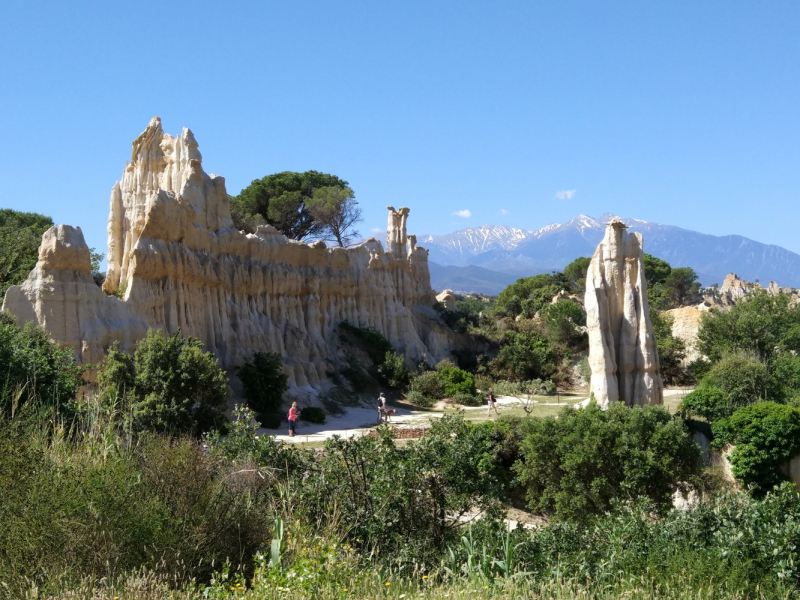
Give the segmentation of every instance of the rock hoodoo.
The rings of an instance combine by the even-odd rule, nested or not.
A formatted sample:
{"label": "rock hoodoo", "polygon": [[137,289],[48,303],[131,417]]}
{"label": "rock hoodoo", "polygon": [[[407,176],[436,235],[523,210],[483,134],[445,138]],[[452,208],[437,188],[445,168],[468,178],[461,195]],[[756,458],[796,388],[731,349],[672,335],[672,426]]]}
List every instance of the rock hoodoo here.
{"label": "rock hoodoo", "polygon": [[92,281],[89,252],[80,229],[60,224],[44,234],[37,265],[23,285],[10,288],[2,306],[22,323],[33,320],[45,328],[56,342],[73,348],[79,362],[98,363],[115,340],[127,351],[151,327],[197,337],[216,354],[224,368],[239,365],[259,350],[281,352],[292,386],[318,386],[336,366],[338,353],[336,327],[341,320],[378,329],[411,360],[446,358],[454,341],[453,333],[437,322],[425,248],[416,247],[416,238],[406,233],[407,208],[390,209],[386,251],[374,237],[352,248],[332,248],[290,240],[270,226],[261,226],[251,235],[234,229],[223,177],[204,173],[201,154],[192,132],[186,129],[176,138],[163,132],[158,116],[133,143],[132,156],[119,182],[112,187],[108,228],[108,270],[104,290],[117,296],[104,294]]}
{"label": "rock hoodoo", "polygon": [[643,260],[642,238],[640,233],[628,233],[621,219],[615,218],[608,222],[604,237],[593,256],[587,273],[585,303],[589,341],[589,362],[591,369],[591,390],[598,402],[604,407],[615,401],[621,401],[628,405],[663,404],[663,389],[655,338],[649,315]]}

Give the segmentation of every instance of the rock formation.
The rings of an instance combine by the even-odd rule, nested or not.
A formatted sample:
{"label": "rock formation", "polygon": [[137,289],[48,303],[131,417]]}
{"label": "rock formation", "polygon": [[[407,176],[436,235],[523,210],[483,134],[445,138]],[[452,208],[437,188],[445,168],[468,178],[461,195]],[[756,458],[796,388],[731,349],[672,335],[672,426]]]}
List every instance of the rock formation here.
{"label": "rock formation", "polygon": [[621,401],[628,405],[663,404],[663,390],[655,337],[650,320],[643,263],[642,234],[625,232],[627,228],[618,217],[608,221],[604,237],[594,254],[587,272],[585,302],[589,340],[589,364],[591,368],[591,390],[600,405],[606,407],[612,402]]}
{"label": "rock formation", "polygon": [[456,298],[453,290],[447,289],[436,295],[436,300],[443,305],[446,310],[452,311],[456,311]]}
{"label": "rock formation", "polygon": [[687,366],[694,361],[702,357],[702,355],[697,347],[699,329],[703,313],[706,312],[694,306],[686,306],[668,310],[665,313],[672,318],[671,332],[673,337],[681,339],[686,345],[685,357],[682,361],[682,366]]}
{"label": "rock formation", "polygon": [[177,138],[164,133],[157,116],[133,143],[132,157],[111,193],[108,229],[108,269],[104,290],[120,297],[103,294],[91,280],[89,252],[80,229],[60,225],[45,232],[36,268],[22,285],[9,289],[3,307],[21,322],[36,321],[59,343],[73,348],[79,362],[98,363],[114,340],[129,352],[150,326],[199,338],[226,368],[241,364],[259,350],[281,352],[291,386],[326,386],[327,373],[336,370],[338,354],[336,325],[343,320],[380,330],[410,360],[419,361],[424,355],[436,361],[446,358],[454,342],[453,333],[436,321],[426,250],[406,233],[407,207],[396,211],[390,207],[387,252],[374,237],[353,248],[332,248],[290,240],[270,226],[260,226],[255,234],[246,235],[233,227],[223,177],[204,173],[201,154],[192,132],[185,128]]}

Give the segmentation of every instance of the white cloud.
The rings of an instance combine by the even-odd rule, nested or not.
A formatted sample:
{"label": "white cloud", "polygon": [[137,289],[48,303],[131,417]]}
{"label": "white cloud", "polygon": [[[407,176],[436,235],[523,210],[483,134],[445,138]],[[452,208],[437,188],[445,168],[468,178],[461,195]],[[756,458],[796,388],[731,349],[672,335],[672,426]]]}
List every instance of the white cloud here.
{"label": "white cloud", "polygon": [[506,209],[500,209],[499,214],[502,215],[508,215],[509,213],[510,212]]}
{"label": "white cloud", "polygon": [[384,230],[380,228],[374,227],[376,228],[372,228],[370,231],[374,233],[382,233]]}
{"label": "white cloud", "polygon": [[558,191],[555,195],[556,198],[560,200],[568,200],[572,199],[575,195],[578,190],[564,190]]}
{"label": "white cloud", "polygon": [[471,217],[471,212],[468,208],[463,210],[455,211],[453,215],[463,218],[467,218]]}

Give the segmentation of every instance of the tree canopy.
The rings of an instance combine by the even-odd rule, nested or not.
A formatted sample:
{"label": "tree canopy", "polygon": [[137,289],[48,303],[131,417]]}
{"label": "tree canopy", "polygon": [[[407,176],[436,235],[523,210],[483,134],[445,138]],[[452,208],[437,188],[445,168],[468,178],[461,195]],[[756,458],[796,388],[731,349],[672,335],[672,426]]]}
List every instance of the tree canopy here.
{"label": "tree canopy", "polygon": [[36,264],[42,234],[53,225],[52,218],[36,213],[15,211],[10,209],[0,209],[0,300],[10,286],[22,283]]}
{"label": "tree canopy", "polygon": [[345,181],[336,176],[311,170],[303,173],[286,171],[256,179],[237,196],[229,197],[234,226],[251,234],[259,224],[271,224],[290,239],[302,240],[309,239],[322,239],[334,241],[343,246],[359,234],[351,228],[362,218],[352,190]]}

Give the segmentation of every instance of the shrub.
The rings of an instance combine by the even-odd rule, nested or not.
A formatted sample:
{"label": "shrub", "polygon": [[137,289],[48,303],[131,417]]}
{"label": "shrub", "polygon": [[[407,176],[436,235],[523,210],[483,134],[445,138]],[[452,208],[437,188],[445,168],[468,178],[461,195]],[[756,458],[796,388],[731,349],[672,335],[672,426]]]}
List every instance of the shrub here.
{"label": "shrub", "polygon": [[722,311],[713,310],[703,315],[698,336],[698,349],[713,362],[728,354],[740,351],[749,352],[769,364],[774,353],[781,350],[800,351],[800,305],[790,305],[790,298],[784,294],[770,296],[763,290],[749,295],[728,310]]}
{"label": "shrub", "polygon": [[445,397],[454,397],[458,394],[473,396],[476,394],[476,389],[473,375],[456,367],[448,365],[444,365],[438,371],[438,377],[442,387],[442,391]]}
{"label": "shrub", "polygon": [[728,417],[737,409],[731,403],[727,395],[716,387],[710,385],[706,385],[697,388],[683,399],[680,406],[680,411],[683,417],[700,416],[710,422],[713,422],[719,419]]}
{"label": "shrub", "polygon": [[406,400],[417,406],[424,408],[428,408],[432,407],[436,403],[437,399],[431,396],[428,396],[422,393],[413,390],[409,390],[406,395]]}
{"label": "shrub", "polygon": [[791,352],[781,352],[774,359],[772,365],[772,371],[769,384],[769,398],[776,401],[783,402],[789,402],[796,398],[800,392],[800,356],[796,355]]}
{"label": "shrub", "polygon": [[359,327],[352,324],[347,321],[341,321],[338,326],[341,332],[350,335],[356,340],[358,344],[370,357],[375,365],[381,365],[385,359],[387,353],[392,351],[393,349],[389,341],[379,331],[372,327]]}
{"label": "shrub", "polygon": [[765,364],[752,356],[742,352],[738,352],[726,355],[713,365],[703,380],[703,384],[715,387],[722,391],[727,396],[732,407],[742,407],[765,399],[769,382],[769,374]]}
{"label": "shrub", "polygon": [[746,486],[751,486],[761,495],[786,478],[781,470],[781,466],[800,453],[800,408],[771,402],[762,402],[738,409],[731,417],[717,421],[713,425],[714,445],[736,444],[729,458],[734,476]]}
{"label": "shrub", "polygon": [[536,332],[526,332],[506,331],[498,356],[492,362],[492,368],[496,375],[505,377],[512,380],[549,379],[557,372],[557,355],[547,341]]}
{"label": "shrub", "polygon": [[268,353],[259,351],[254,354],[252,362],[247,362],[238,369],[238,376],[243,383],[245,397],[249,405],[255,412],[268,414],[277,411],[281,406],[283,399],[283,395],[288,389],[288,377],[282,370],[282,356],[278,353]]}
{"label": "shrub", "polygon": [[586,336],[576,327],[586,325],[586,316],[582,307],[578,304],[570,300],[561,300],[554,304],[546,305],[541,311],[546,331],[551,340],[565,344],[570,344]]}
{"label": "shrub", "polygon": [[462,393],[460,392],[453,395],[452,397],[455,402],[463,406],[468,406],[472,407],[479,406],[483,404],[485,400],[482,395],[477,393],[473,394]]}
{"label": "shrub", "polygon": [[320,407],[309,406],[301,409],[300,414],[300,419],[315,424],[323,424],[326,420],[326,414],[324,409]]}
{"label": "shrub", "polygon": [[442,398],[444,394],[441,382],[437,371],[424,371],[411,379],[409,389],[414,392],[436,399]]}
{"label": "shrub", "polygon": [[266,414],[256,414],[255,418],[262,427],[266,429],[274,430],[282,428],[283,421],[280,415],[273,413]]}
{"label": "shrub", "polygon": [[560,520],[582,520],[590,515],[608,512],[616,500],[634,500],[641,495],[649,498],[657,511],[662,513],[672,508],[672,494],[677,490],[684,490],[697,481],[702,468],[702,461],[699,446],[688,438],[686,429],[681,419],[674,419],[661,407],[628,407],[616,402],[605,412],[594,402],[584,409],[565,408],[558,418],[529,419],[525,422],[521,447],[523,458],[515,467],[522,483],[526,487],[528,503],[532,510],[551,512]]}
{"label": "shrub", "polygon": [[0,410],[11,411],[13,407],[29,401],[56,406],[62,406],[70,399],[74,397],[80,385],[84,383],[81,377],[82,369],[75,364],[73,352],[70,348],[61,349],[51,342],[48,335],[39,327],[30,322],[21,328],[17,327],[11,317],[4,313],[0,313]]}
{"label": "shrub", "polygon": [[225,422],[224,412],[227,393],[225,375],[212,354],[204,352],[202,343],[194,338],[179,338],[180,330],[167,338],[159,331],[150,329],[145,338],[138,342],[133,356],[122,353],[116,343],[110,350],[98,374],[98,381],[101,386],[111,387],[130,404],[132,428],[137,431],[155,431],[173,434],[191,433],[198,435],[214,426],[223,426]]}
{"label": "shrub", "polygon": [[378,368],[379,373],[390,387],[394,388],[398,388],[408,381],[408,371],[406,370],[404,357],[397,354],[391,350],[386,352],[383,362]]}
{"label": "shrub", "polygon": [[355,368],[349,366],[342,370],[341,374],[352,384],[353,389],[357,392],[363,392],[367,390],[369,386],[369,379],[362,372]]}

